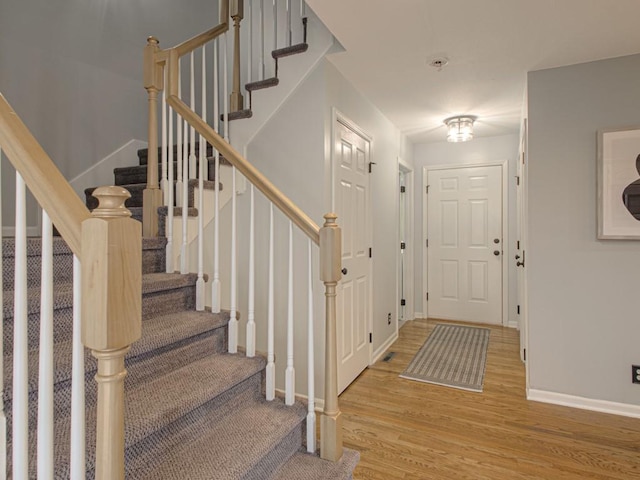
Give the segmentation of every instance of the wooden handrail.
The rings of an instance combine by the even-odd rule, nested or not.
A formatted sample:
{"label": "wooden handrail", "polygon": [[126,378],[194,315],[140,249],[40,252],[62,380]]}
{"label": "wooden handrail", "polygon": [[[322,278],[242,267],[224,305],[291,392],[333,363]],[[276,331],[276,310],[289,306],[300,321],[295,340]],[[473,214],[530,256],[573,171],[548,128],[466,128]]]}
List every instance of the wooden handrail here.
{"label": "wooden handrail", "polygon": [[[257,188],[316,244],[319,245],[319,237],[320,227],[310,218],[260,172],[245,159],[210,126],[176,95],[168,95],[167,101],[173,108],[180,115],[236,168],[242,174]],[[172,63],[170,59],[169,66]]]}
{"label": "wooden handrail", "polygon": [[49,215],[57,229],[76,256],[81,259],[81,228],[82,222],[90,217],[90,213],[64,177],[6,100],[0,93],[0,146],[16,170],[20,173],[29,189],[39,203]]}

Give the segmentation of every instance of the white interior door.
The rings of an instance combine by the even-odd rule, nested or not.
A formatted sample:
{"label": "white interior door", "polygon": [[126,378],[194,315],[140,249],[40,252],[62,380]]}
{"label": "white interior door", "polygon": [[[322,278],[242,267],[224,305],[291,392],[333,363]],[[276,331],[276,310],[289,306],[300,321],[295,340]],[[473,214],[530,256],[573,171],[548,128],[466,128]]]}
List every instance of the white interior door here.
{"label": "white interior door", "polygon": [[370,358],[369,334],[370,330],[370,265],[369,250],[370,244],[369,209],[369,163],[370,141],[339,119],[334,126],[335,208],[342,231],[342,257],[343,277],[337,288],[338,350],[338,385],[340,393],[368,366]]}
{"label": "white interior door", "polygon": [[474,167],[428,170],[427,218],[428,294],[428,317],[483,323],[502,324],[502,166],[479,166]]}
{"label": "white interior door", "polygon": [[518,270],[517,280],[518,284],[518,306],[520,338],[520,351],[522,361],[526,363],[527,329],[526,286],[525,270],[526,262],[526,242],[527,238],[526,227],[526,175],[527,171],[525,162],[527,153],[526,147],[527,129],[526,120],[523,125],[523,131],[520,148],[521,151],[517,169],[517,225],[518,239],[516,245],[516,255],[515,259]]}

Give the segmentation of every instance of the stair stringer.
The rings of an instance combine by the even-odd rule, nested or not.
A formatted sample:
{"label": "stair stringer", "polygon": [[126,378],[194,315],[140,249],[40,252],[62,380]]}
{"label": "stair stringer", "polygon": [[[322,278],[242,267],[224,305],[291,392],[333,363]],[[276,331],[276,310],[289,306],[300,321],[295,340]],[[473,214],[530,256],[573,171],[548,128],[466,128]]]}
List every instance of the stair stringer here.
{"label": "stair stringer", "polygon": [[[198,249],[198,216],[189,216],[187,219],[187,240],[188,272],[198,272]],[[204,217],[205,242],[209,245],[213,245],[213,221],[215,217],[215,194],[214,190],[205,188],[203,194],[203,202],[204,208],[202,213]],[[220,164],[220,183],[226,187],[219,190],[219,196],[220,209],[222,209],[230,202],[232,195],[232,167],[224,164]],[[173,253],[174,267],[176,271],[180,270],[181,261],[182,237],[182,216],[174,216],[173,221]],[[194,202],[193,207],[198,208],[200,193],[200,189],[196,187],[194,190]],[[205,272],[207,272],[207,267],[205,264]],[[211,306],[210,302],[205,305]],[[198,210],[198,215],[202,214]]]}
{"label": "stair stringer", "polygon": [[[245,148],[262,128],[267,124],[269,120],[287,100],[297,87],[314,69],[317,64],[331,51],[335,41],[333,36],[311,9],[307,9],[308,50],[303,53],[279,59],[278,67],[279,71],[279,84],[274,87],[252,92],[252,117],[231,122],[230,127],[230,141],[236,150],[243,152]],[[248,98],[248,92],[243,92]]]}

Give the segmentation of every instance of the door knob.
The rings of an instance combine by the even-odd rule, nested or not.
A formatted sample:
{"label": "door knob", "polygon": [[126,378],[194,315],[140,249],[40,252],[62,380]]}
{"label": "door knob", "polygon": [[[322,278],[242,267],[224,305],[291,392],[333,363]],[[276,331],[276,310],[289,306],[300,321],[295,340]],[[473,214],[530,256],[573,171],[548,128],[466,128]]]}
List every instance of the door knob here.
{"label": "door knob", "polygon": [[346,275],[348,272],[347,268],[342,268],[341,272],[342,272],[343,275]]}
{"label": "door knob", "polygon": [[517,261],[516,266],[520,267],[518,266],[524,266],[524,262],[518,262]]}
{"label": "door knob", "polygon": [[494,238],[494,240],[493,240],[495,244],[496,244],[500,243],[500,239],[498,238]]}
{"label": "door knob", "polygon": [[500,255],[500,251],[498,250],[494,250],[493,253],[495,256],[499,256]]}

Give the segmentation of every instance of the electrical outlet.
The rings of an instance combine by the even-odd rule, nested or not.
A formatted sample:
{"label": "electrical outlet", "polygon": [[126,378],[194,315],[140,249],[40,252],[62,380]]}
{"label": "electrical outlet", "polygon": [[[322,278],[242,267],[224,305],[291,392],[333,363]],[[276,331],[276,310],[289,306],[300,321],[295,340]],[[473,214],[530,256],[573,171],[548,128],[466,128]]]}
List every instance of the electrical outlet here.
{"label": "electrical outlet", "polygon": [[636,365],[632,365],[632,383],[636,384],[640,384],[640,366]]}
{"label": "electrical outlet", "polygon": [[391,323],[391,315],[393,314],[389,313],[388,314],[388,318],[387,316],[388,324],[389,326]]}

